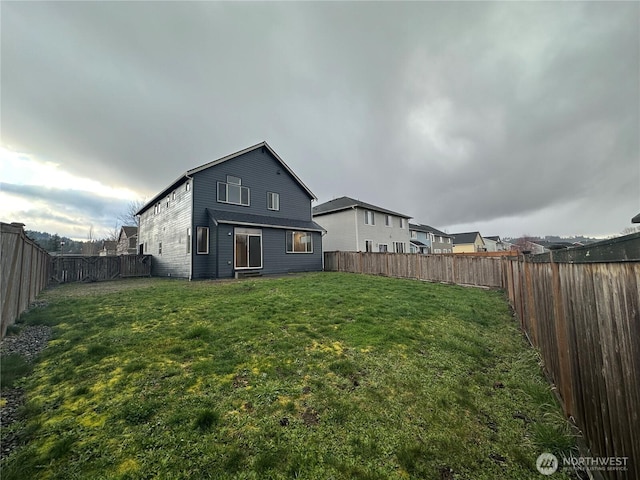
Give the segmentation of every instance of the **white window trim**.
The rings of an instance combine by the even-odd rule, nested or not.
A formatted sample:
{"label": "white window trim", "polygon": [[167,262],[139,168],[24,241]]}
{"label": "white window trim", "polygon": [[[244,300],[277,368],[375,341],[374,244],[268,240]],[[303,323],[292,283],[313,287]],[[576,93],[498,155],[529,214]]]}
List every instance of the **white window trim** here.
{"label": "white window trim", "polygon": [[385,226],[388,227],[392,228],[393,226],[393,218],[391,215],[385,214]]}
{"label": "white window trim", "polygon": [[[379,243],[378,246],[378,252],[381,253],[387,253],[389,252],[388,245],[389,244]],[[386,247],[386,250],[384,252],[380,250],[380,246],[381,248],[382,246]]]}
{"label": "white window trim", "polygon": [[369,253],[373,253],[373,247],[374,245],[373,240],[367,239],[365,239],[365,252],[367,252],[367,242],[370,244],[372,250],[368,251]]}
{"label": "white window trim", "polygon": [[[278,211],[280,210],[279,193],[273,192],[267,192],[267,209],[271,211]],[[275,208],[272,208],[268,205],[270,204],[270,199],[276,200],[271,202],[273,204],[274,204]]]}
{"label": "white window trim", "polygon": [[[371,226],[375,226],[375,213],[371,210],[365,210],[364,213],[364,224],[367,225]],[[370,215],[370,219],[369,218],[369,213]],[[371,220],[370,224],[369,221],[370,220]]]}
{"label": "white window trim", "polygon": [[[285,250],[287,254],[312,254],[314,251],[313,240],[313,236],[312,232],[300,231],[287,230],[285,240]],[[295,233],[304,233],[309,236],[310,240],[311,250],[309,251],[302,251],[288,250],[289,238],[288,238],[291,233],[292,237]],[[294,245],[293,238],[292,239],[291,244]]]}
{"label": "white window trim", "polygon": [[[249,207],[251,203],[250,192],[249,187],[243,186],[239,184],[224,182],[217,182],[216,191],[217,202],[221,203],[245,206]],[[240,188],[240,202],[233,202],[229,201],[229,185]],[[219,194],[220,185],[225,185],[225,192],[226,200],[221,200]],[[242,203],[242,190],[245,189],[247,193],[247,203]]]}
{"label": "white window trim", "polygon": [[[235,227],[233,235],[233,266],[234,270],[242,270],[263,269],[263,245],[262,230],[260,229],[243,228]],[[240,235],[255,236],[260,236],[260,267],[252,266],[240,267],[236,266],[236,237],[239,233]],[[249,242],[246,243],[249,245]]]}
{"label": "white window trim", "polygon": [[[205,255],[209,254],[209,246],[210,240],[209,233],[209,227],[199,226],[197,227],[196,228],[196,254],[201,255]],[[200,243],[198,238],[198,234],[199,230],[206,231],[207,237],[206,247],[206,251],[200,251],[199,249]]]}

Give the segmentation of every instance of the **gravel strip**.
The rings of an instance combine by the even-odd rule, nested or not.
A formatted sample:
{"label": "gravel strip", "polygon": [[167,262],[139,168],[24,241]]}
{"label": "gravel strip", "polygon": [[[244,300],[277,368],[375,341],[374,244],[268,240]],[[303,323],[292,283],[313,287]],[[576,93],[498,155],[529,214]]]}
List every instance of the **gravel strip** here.
{"label": "gravel strip", "polygon": [[[51,336],[51,328],[47,326],[26,326],[21,328],[18,334],[5,337],[0,343],[0,361],[3,356],[14,354],[18,354],[22,356],[29,362],[33,361],[34,357],[46,347],[47,343]],[[4,404],[0,409],[0,424],[3,428],[8,426],[17,420],[19,408],[24,402],[24,391],[20,388],[5,388],[0,391],[0,398],[2,398]],[[17,436],[10,434],[1,436],[0,460],[6,458],[19,444]]]}

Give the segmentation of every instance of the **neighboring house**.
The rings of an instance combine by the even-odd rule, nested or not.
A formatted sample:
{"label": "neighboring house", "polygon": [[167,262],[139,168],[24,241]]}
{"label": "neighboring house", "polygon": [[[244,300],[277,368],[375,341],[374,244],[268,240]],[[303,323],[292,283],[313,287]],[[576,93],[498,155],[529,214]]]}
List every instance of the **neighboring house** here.
{"label": "neighboring house", "polygon": [[456,233],[452,235],[454,244],[453,249],[453,253],[469,253],[486,251],[486,246],[482,236],[479,232],[466,232],[464,233]]}
{"label": "neighboring house", "polygon": [[508,250],[505,245],[502,241],[499,236],[483,236],[484,244],[485,242],[486,251],[490,252],[503,251]]}
{"label": "neighboring house", "polygon": [[140,219],[138,238],[140,252],[153,255],[153,275],[191,278],[231,278],[235,276],[322,270],[322,227],[312,221],[311,202],[317,198],[300,179],[265,141],[185,172],[159,193],[137,213]]}
{"label": "neighboring house", "polygon": [[410,240],[408,221],[410,216],[399,213],[347,197],[340,197],[317,206],[313,208],[313,219],[323,227],[327,232],[323,240],[324,251],[351,251],[408,253]]}
{"label": "neighboring house", "polygon": [[423,253],[427,254],[431,253],[436,254],[453,252],[453,241],[452,236],[427,225],[417,224],[410,224],[411,249],[411,253]]}
{"label": "neighboring house", "polygon": [[640,223],[640,213],[638,214],[631,219],[632,223]]}
{"label": "neighboring house", "polygon": [[114,256],[116,255],[117,243],[116,241],[108,241],[104,240],[106,241],[102,241],[102,244],[98,254],[100,255],[98,256]]}
{"label": "neighboring house", "polygon": [[138,245],[137,241],[138,233],[138,228],[135,226],[122,226],[120,232],[117,244],[116,255],[125,255],[134,254],[138,253]]}

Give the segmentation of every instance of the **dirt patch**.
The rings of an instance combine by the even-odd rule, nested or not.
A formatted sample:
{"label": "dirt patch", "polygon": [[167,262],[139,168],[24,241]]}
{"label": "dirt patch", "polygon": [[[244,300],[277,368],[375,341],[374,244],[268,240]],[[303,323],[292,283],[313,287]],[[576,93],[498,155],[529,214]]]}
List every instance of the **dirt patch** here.
{"label": "dirt patch", "polygon": [[319,417],[317,412],[313,409],[309,407],[302,413],[302,415],[301,416],[304,424],[308,426],[312,426],[320,424],[319,423]]}

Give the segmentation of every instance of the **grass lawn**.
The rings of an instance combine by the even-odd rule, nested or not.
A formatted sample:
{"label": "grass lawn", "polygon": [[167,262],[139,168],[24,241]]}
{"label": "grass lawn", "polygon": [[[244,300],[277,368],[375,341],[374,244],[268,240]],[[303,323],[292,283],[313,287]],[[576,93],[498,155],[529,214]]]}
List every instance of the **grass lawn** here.
{"label": "grass lawn", "polygon": [[[154,279],[129,280],[89,285],[68,285],[45,291],[39,298],[50,304],[23,315],[21,323],[53,325],[54,337],[28,376],[18,381],[27,391],[22,420],[1,431],[19,434],[24,444],[1,465],[2,480],[32,478],[138,479],[267,478],[339,478],[514,479],[541,478],[534,465],[539,453],[565,451],[574,445],[559,408],[541,372],[536,355],[523,340],[501,292],[355,274],[319,273],[279,278],[217,283]],[[570,478],[563,471],[553,478]]]}

